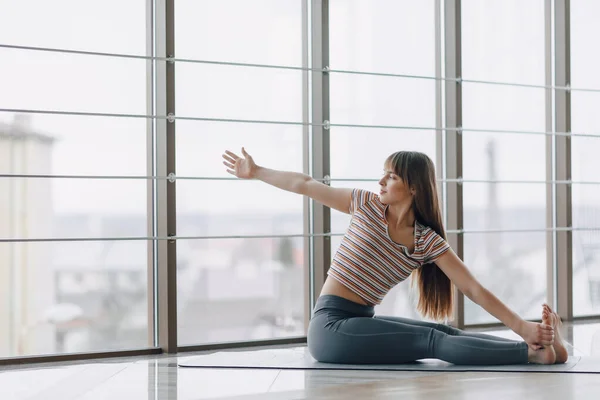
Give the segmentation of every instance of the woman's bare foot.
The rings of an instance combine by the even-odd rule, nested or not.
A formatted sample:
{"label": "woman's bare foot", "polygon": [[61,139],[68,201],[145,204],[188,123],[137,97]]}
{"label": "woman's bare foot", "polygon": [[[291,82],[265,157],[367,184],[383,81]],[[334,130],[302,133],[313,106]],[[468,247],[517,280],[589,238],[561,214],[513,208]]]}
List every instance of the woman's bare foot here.
{"label": "woman's bare foot", "polygon": [[554,348],[551,346],[547,346],[539,350],[535,350],[530,347],[528,349],[528,362],[538,364],[554,364],[556,361],[556,354]]}
{"label": "woman's bare foot", "polygon": [[554,342],[552,346],[554,348],[556,355],[556,363],[565,363],[568,359],[568,352],[564,345],[560,332],[562,326],[562,322],[558,314],[553,311],[547,304],[543,304],[543,310],[542,319],[543,323],[550,324],[554,329],[555,335]]}

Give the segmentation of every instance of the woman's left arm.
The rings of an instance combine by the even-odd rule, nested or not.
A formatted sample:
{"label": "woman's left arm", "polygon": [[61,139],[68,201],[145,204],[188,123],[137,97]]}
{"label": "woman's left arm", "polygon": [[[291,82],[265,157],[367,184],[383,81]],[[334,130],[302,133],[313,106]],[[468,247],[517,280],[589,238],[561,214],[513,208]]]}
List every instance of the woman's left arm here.
{"label": "woman's left arm", "polygon": [[542,345],[552,345],[554,332],[552,326],[548,325],[525,321],[503,303],[492,293],[480,284],[472,274],[460,258],[459,258],[450,247],[445,253],[435,260],[435,263],[463,294],[479,305],[524,339],[529,344],[538,349]]}

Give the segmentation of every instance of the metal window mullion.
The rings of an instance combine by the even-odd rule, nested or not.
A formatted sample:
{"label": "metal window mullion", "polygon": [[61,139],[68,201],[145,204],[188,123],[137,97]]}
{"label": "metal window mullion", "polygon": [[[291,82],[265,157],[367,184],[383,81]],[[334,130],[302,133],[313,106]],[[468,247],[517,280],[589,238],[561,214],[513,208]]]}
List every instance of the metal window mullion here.
{"label": "metal window mullion", "polygon": [[[158,345],[166,353],[177,353],[177,346],[176,267],[177,263],[176,252],[176,240],[165,240],[157,242],[157,299]],[[159,237],[169,237],[176,236],[176,183],[168,180],[156,180],[157,194],[157,233]],[[176,122],[163,119],[156,121],[156,173],[160,176],[167,176],[176,172],[175,153],[175,130]],[[174,0],[156,0],[156,16],[155,20],[156,28],[156,56],[161,57],[169,57],[174,56]],[[154,64],[156,69],[156,110],[158,114],[166,115],[175,114],[175,64],[167,62],[159,62]]]}
{"label": "metal window mullion", "polygon": [[[303,238],[303,272],[304,292],[303,290],[304,329],[305,335],[310,321],[312,304],[311,275],[311,237],[310,239],[311,227],[310,220],[311,214],[310,199],[303,195],[303,234],[307,236]],[[301,4],[302,20],[302,68],[308,68],[310,60],[309,50],[310,51],[309,41],[310,17],[308,0],[302,0]],[[310,78],[308,70],[303,70],[302,75],[302,123],[310,123]],[[309,125],[302,125],[302,162],[304,174],[310,175],[310,129]]]}
{"label": "metal window mullion", "polygon": [[[554,193],[553,170],[554,166],[553,159],[553,136],[546,136],[545,141],[545,154],[546,176],[546,209],[546,228],[554,228],[554,218],[553,214],[554,206]],[[545,0],[544,5],[544,37],[545,81],[545,86],[552,86],[552,0]],[[555,303],[554,277],[555,275],[555,251],[554,242],[556,231],[548,231],[546,237],[546,294],[547,302],[554,307]],[[545,89],[545,130],[549,132],[553,131],[553,89]]]}
{"label": "metal window mullion", "polygon": [[[147,313],[148,345],[152,347],[157,346],[156,303],[156,261],[155,252],[157,244],[156,240],[147,241]],[[157,232],[155,226],[156,219],[155,204],[156,183],[155,179],[147,180],[147,199],[146,204],[147,214],[147,237],[157,237]],[[155,119],[146,119],[146,176],[155,176],[155,158],[154,147]],[[155,95],[155,76],[154,61],[150,59],[146,61],[146,114],[153,115],[155,112],[154,93]],[[147,56],[153,56],[155,51],[154,44],[154,33],[155,1],[149,0],[146,3],[146,48]]]}
{"label": "metal window mullion", "polygon": [[[556,242],[557,246],[557,310],[562,319],[568,321],[572,320],[573,315],[572,282],[572,231],[567,231],[557,232]],[[570,0],[555,0],[555,85],[569,86],[571,82],[570,71]],[[571,138],[567,136],[557,136],[555,140],[556,158],[556,180],[571,180]],[[572,191],[570,185],[561,185],[556,187],[556,221],[557,227],[572,227]],[[571,132],[571,92],[567,91],[555,91],[556,131]]]}
{"label": "metal window mullion", "polygon": [[[443,127],[443,87],[441,77],[443,76],[442,67],[442,34],[441,30],[442,26],[441,19],[441,0],[435,0],[434,5],[434,30],[435,62],[435,75],[436,79],[435,86],[435,120],[436,132],[435,136],[436,158],[436,178],[443,181],[445,172],[443,163],[444,159],[444,144],[442,127]],[[444,204],[444,197],[445,184],[438,184],[439,188],[438,193],[440,206]]]}
{"label": "metal window mullion", "polygon": [[[312,91],[312,122],[318,124],[330,120],[329,91],[329,75],[325,72],[320,72],[329,65],[329,0],[312,0],[311,19],[311,35]],[[330,175],[330,142],[329,129],[322,125],[312,125],[312,144],[313,178],[322,179]],[[311,310],[325,281],[331,257],[331,241],[329,236],[313,237],[313,288]],[[330,209],[319,203],[313,201],[313,234],[331,233]]]}
{"label": "metal window mullion", "polygon": [[[444,16],[445,44],[445,70],[447,78],[461,78],[461,0],[446,0]],[[459,82],[450,80],[445,82],[445,128],[462,128],[462,88]],[[462,178],[462,136],[459,130],[446,130],[446,176],[449,180]],[[447,229],[460,232],[463,228],[463,186],[457,182],[447,182]],[[453,325],[459,328],[464,328],[464,296],[455,287],[455,301]],[[459,233],[449,233],[448,242],[460,258],[464,258],[464,236]]]}

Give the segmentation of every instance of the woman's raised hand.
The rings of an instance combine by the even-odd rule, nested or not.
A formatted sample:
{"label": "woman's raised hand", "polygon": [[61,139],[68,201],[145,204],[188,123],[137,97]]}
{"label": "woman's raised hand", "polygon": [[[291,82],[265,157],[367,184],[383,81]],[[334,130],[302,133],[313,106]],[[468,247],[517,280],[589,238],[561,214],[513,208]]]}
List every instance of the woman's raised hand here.
{"label": "woman's raised hand", "polygon": [[223,156],[224,161],[223,164],[228,168],[227,172],[239,178],[244,179],[251,179],[255,178],[257,167],[253,159],[245,150],[242,146],[242,153],[244,157],[243,159],[232,152],[226,150]]}

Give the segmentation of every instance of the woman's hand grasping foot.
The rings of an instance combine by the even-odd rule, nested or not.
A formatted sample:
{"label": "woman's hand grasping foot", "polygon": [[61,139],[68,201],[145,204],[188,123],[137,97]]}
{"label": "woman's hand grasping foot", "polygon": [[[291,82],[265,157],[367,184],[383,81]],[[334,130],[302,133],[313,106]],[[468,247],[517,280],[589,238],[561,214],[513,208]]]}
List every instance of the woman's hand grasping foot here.
{"label": "woman's hand grasping foot", "polygon": [[542,318],[543,322],[552,325],[554,329],[555,335],[555,339],[553,345],[556,355],[556,363],[565,363],[568,359],[568,352],[565,347],[561,336],[560,331],[562,324],[560,317],[546,304],[543,305]]}
{"label": "woman's hand grasping foot", "polygon": [[239,178],[244,179],[254,179],[258,168],[253,159],[245,150],[242,146],[242,153],[244,157],[243,159],[234,153],[227,150],[222,156],[225,161],[222,163],[228,168],[227,172]]}
{"label": "woman's hand grasping foot", "polygon": [[553,326],[549,324],[539,323],[524,321],[524,325],[519,334],[525,341],[528,345],[534,349],[540,349],[545,346],[549,346],[553,344],[554,340],[554,330]]}
{"label": "woman's hand grasping foot", "polygon": [[552,345],[554,341],[554,330],[552,325],[544,322],[541,323],[525,322],[525,327],[521,335],[528,344],[528,360],[530,363],[541,364],[552,364],[556,363],[557,356],[554,348]]}

